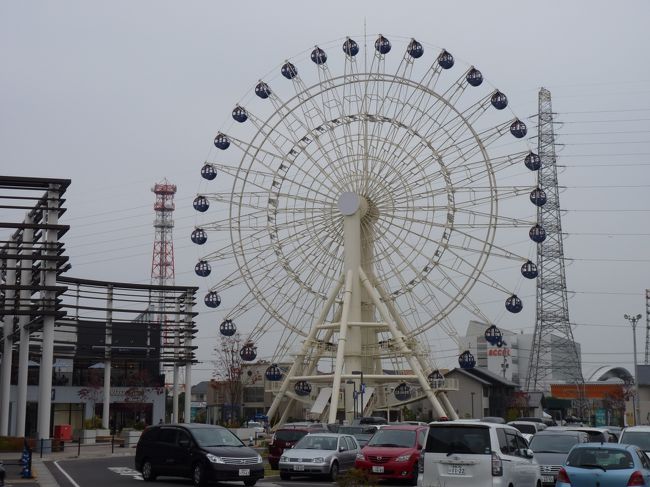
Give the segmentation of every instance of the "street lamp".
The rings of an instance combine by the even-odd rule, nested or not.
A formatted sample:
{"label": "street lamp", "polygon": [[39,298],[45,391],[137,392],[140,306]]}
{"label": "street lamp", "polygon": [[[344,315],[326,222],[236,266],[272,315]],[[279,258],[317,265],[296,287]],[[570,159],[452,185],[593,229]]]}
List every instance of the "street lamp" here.
{"label": "street lamp", "polygon": [[360,375],[360,397],[361,401],[360,406],[360,416],[363,417],[364,415],[364,398],[365,386],[364,382],[363,371],[352,371],[351,373],[354,375]]}
{"label": "street lamp", "polygon": [[471,397],[471,417],[474,418],[474,397],[475,393],[473,390],[471,393],[470,391]]}
{"label": "street lamp", "polygon": [[635,387],[634,414],[634,421],[635,425],[639,424],[638,420],[640,419],[640,408],[639,385],[639,381],[637,365],[637,358],[636,335],[636,325],[638,321],[642,316],[640,313],[634,316],[625,314],[624,318],[629,321],[632,326],[633,332],[633,341],[634,363]]}
{"label": "street lamp", "polygon": [[[353,380],[348,380],[347,379],[346,384],[354,386],[353,387],[353,419],[356,419],[356,384]],[[346,398],[347,394],[344,394],[344,407],[345,413],[344,415],[347,420],[347,413]]]}

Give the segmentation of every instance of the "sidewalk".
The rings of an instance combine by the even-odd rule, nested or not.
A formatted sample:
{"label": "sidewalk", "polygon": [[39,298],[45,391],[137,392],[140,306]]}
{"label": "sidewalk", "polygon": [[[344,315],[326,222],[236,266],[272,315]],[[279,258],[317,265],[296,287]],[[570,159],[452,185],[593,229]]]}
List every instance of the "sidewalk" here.
{"label": "sidewalk", "polygon": [[93,445],[82,445],[80,449],[78,443],[65,443],[64,451],[47,453],[42,455],[35,450],[32,455],[32,479],[23,479],[21,475],[22,467],[19,463],[23,452],[0,452],[0,460],[4,464],[6,472],[5,487],[59,487],[58,483],[44,462],[50,462],[81,458],[93,458],[111,456],[126,456],[135,454],[135,448],[123,448],[116,445],[112,449],[110,443],[100,443]]}

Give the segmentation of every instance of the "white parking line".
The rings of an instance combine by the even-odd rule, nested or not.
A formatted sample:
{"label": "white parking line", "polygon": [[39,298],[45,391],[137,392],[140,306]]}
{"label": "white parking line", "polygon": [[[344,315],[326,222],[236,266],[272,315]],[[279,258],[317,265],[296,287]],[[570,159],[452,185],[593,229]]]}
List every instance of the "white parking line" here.
{"label": "white parking line", "polygon": [[75,487],[80,487],[72,478],[58,463],[58,461],[53,461],[54,464],[60,471],[69,481]]}

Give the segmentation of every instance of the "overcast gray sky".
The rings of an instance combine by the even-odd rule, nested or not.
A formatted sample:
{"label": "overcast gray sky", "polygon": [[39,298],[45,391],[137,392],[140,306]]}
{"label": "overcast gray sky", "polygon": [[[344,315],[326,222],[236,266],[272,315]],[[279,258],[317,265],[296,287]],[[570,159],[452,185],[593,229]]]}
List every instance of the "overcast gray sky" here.
{"label": "overcast gray sky", "polygon": [[[644,289],[650,287],[650,258],[648,254],[650,188],[650,4],[646,1],[607,2],[603,1],[490,2],[288,1],[262,2],[192,1],[3,1],[0,7],[0,171],[7,175],[71,178],[64,221],[72,227],[64,241],[72,264],[70,276],[121,281],[150,282],[153,229],[153,184],[165,177],[178,186],[175,237],[177,284],[206,286],[192,272],[198,254],[188,237],[196,219],[191,203],[201,183],[199,172],[216,132],[230,121],[230,110],[263,75],[315,44],[363,34],[365,21],[368,33],[412,37],[447,49],[466,64],[476,64],[490,81],[509,96],[511,108],[522,118],[536,114],[538,88],[550,88],[558,122],[559,164],[567,167],[561,172],[563,219],[571,318],[584,353],[585,370],[599,363],[632,365],[632,334],[622,314],[645,312]],[[220,314],[212,312],[199,317],[201,344],[196,380],[210,377],[211,346],[215,343]],[[645,332],[639,327],[639,352],[642,360]],[[532,332],[531,314],[520,327]]]}

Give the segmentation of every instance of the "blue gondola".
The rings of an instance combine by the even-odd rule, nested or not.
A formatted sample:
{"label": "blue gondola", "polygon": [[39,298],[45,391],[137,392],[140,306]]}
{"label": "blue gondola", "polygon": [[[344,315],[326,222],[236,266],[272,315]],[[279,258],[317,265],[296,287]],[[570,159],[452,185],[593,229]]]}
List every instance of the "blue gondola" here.
{"label": "blue gondola", "polygon": [[527,262],[523,264],[521,268],[521,272],[523,276],[524,277],[528,279],[533,279],[537,277],[538,275],[538,269],[535,263],[534,263],[529,260]]}
{"label": "blue gondola", "polygon": [[217,177],[217,172],[215,168],[210,164],[206,163],[201,169],[201,175],[204,179],[209,180],[213,180]]}
{"label": "blue gondola", "polygon": [[420,58],[423,55],[424,51],[423,47],[421,43],[414,39],[412,39],[409,44],[407,48],[407,52],[412,58],[416,59]]}
{"label": "blue gondola", "polygon": [[478,70],[476,68],[472,67],[468,73],[467,72],[466,79],[467,81],[471,86],[476,87],[482,84],[483,80],[483,78],[482,73]]}
{"label": "blue gondola", "polygon": [[507,310],[512,313],[519,313],[523,308],[523,304],[520,298],[519,298],[514,294],[505,300],[505,306]]}
{"label": "blue gondola", "polygon": [[375,42],[375,48],[377,52],[383,55],[387,54],[391,49],[391,44],[389,40],[385,37],[382,35],[380,35]]}
{"label": "blue gondola", "polygon": [[282,371],[278,366],[277,364],[271,364],[266,370],[265,372],[265,376],[267,380],[272,381],[279,381],[281,380],[283,375]]}
{"label": "blue gondola", "polygon": [[197,276],[202,277],[206,277],[210,275],[211,271],[211,267],[207,261],[201,260],[195,266],[195,272]]}
{"label": "blue gondola", "polygon": [[222,133],[218,133],[214,140],[214,146],[222,150],[225,150],[230,146],[230,142],[226,135]]}
{"label": "blue gondola", "polygon": [[529,235],[530,239],[537,243],[542,243],[546,238],[546,233],[543,227],[538,224],[535,224],[529,231]]}
{"label": "blue gondola", "polygon": [[439,370],[434,370],[427,376],[428,382],[432,385],[439,383],[439,382],[444,380],[444,376],[442,374]]}
{"label": "blue gondola", "polygon": [[307,396],[311,393],[312,389],[311,385],[306,381],[302,380],[295,383],[294,389],[295,393],[300,396]]}
{"label": "blue gondola", "polygon": [[476,361],[474,357],[468,349],[462,353],[460,355],[458,360],[459,364],[462,369],[471,369],[475,367]]}
{"label": "blue gondola", "polygon": [[255,88],[255,94],[259,97],[263,99],[268,99],[271,94],[271,90],[269,86],[269,85],[262,81],[259,81]]}
{"label": "blue gondola", "polygon": [[450,69],[454,64],[454,58],[452,54],[445,50],[444,49],[438,57],[438,64],[444,69]]}
{"label": "blue gondola", "polygon": [[547,196],[545,192],[540,188],[535,188],[537,189],[532,190],[530,194],[530,201],[535,205],[539,207],[543,206],[546,202],[547,200]]}
{"label": "blue gondola", "polygon": [[344,53],[349,56],[353,57],[357,55],[359,51],[359,48],[357,42],[349,38],[347,38],[342,47]]}
{"label": "blue gondola", "polygon": [[517,138],[523,138],[527,133],[527,128],[525,124],[525,123],[518,119],[517,119],[511,124],[510,129],[510,131],[513,136]]}
{"label": "blue gondola", "polygon": [[238,105],[233,109],[232,114],[232,116],[234,120],[240,123],[241,123],[245,122],[248,118],[248,116],[246,110],[242,107]]}
{"label": "blue gondola", "polygon": [[192,231],[191,237],[191,241],[196,244],[198,245],[202,245],[206,243],[207,239],[207,233],[201,228],[196,228],[196,229]]}
{"label": "blue gondola", "polygon": [[193,202],[193,206],[196,211],[202,212],[202,213],[207,211],[209,207],[209,202],[207,198],[204,196],[200,195],[195,198]]}
{"label": "blue gondola", "polygon": [[395,397],[398,401],[403,401],[408,400],[411,396],[411,389],[409,385],[403,382],[394,389],[394,393]]}
{"label": "blue gondola", "polygon": [[325,52],[325,51],[318,47],[315,47],[313,51],[311,53],[311,59],[315,64],[320,65],[324,64],[327,60],[327,56]]}
{"label": "blue gondola", "polygon": [[210,292],[209,292],[205,295],[204,302],[208,307],[213,308],[217,308],[221,303],[221,299],[217,292],[216,291],[212,291]]}
{"label": "blue gondola", "polygon": [[541,158],[536,154],[532,152],[530,152],[525,158],[524,162],[527,168],[532,171],[536,171],[540,169],[541,167]]}
{"label": "blue gondola", "polygon": [[492,96],[491,99],[491,103],[496,109],[501,110],[507,107],[508,103],[508,101],[506,95],[501,92],[497,90]]}
{"label": "blue gondola", "polygon": [[287,79],[292,79],[296,77],[298,73],[296,68],[293,64],[288,61],[281,67],[281,74]]}
{"label": "blue gondola", "polygon": [[503,336],[501,330],[493,324],[485,330],[484,336],[486,340],[489,344],[499,346],[499,343],[502,343],[502,338]]}
{"label": "blue gondola", "polygon": [[233,336],[236,332],[236,326],[232,320],[230,319],[225,319],[220,325],[220,331],[221,335],[228,337]]}
{"label": "blue gondola", "polygon": [[257,349],[252,342],[249,342],[244,345],[240,351],[240,356],[243,361],[254,361],[257,356]]}

